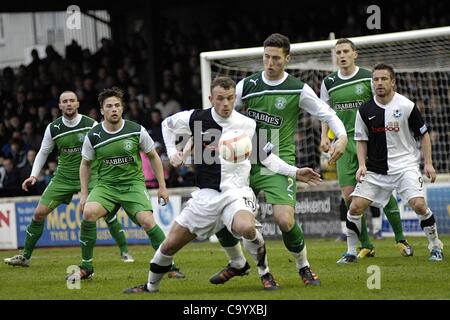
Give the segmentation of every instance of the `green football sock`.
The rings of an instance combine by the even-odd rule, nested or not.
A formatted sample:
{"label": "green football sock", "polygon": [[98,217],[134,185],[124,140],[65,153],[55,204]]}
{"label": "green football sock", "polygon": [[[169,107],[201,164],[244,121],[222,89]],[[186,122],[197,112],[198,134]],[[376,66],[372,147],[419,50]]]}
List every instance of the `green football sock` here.
{"label": "green football sock", "polygon": [[367,225],[366,220],[366,214],[364,214],[362,215],[361,224],[361,232],[359,238],[359,239],[361,243],[361,247],[366,248],[373,248],[373,244],[371,243],[369,238]]}
{"label": "green football sock", "polygon": [[225,227],[220,230],[220,231],[216,233],[216,235],[222,247],[226,247],[225,248],[229,247],[233,247],[240,241],[234,237],[228,230],[226,227]]}
{"label": "green football sock", "polygon": [[45,220],[38,222],[34,220],[32,220],[30,224],[28,226],[26,230],[25,242],[24,245],[23,254],[26,259],[30,259],[33,251],[37,242],[40,238],[43,232],[44,227],[45,223]]}
{"label": "green football sock", "polygon": [[164,233],[158,225],[155,225],[153,228],[147,231],[146,232],[150,241],[151,244],[154,249],[157,250],[162,242],[163,242],[165,238],[165,234]]}
{"label": "green football sock", "polygon": [[[371,243],[369,238],[367,225],[366,220],[366,214],[364,214],[362,215],[361,224],[361,230],[359,236],[359,240],[361,244],[361,247],[366,248],[373,248],[373,244]],[[350,206],[346,203],[347,208]]]}
{"label": "green football sock", "polygon": [[299,225],[296,222],[293,227],[290,231],[286,232],[282,232],[282,235],[283,241],[287,249],[292,252],[298,253],[302,251],[305,245],[303,232]]}
{"label": "green football sock", "polygon": [[93,253],[96,241],[97,235],[97,227],[95,221],[90,221],[82,220],[81,224],[80,237],[80,243],[82,254],[82,262],[81,267],[89,270],[93,270]]}
{"label": "green football sock", "polygon": [[390,199],[388,203],[384,208],[383,210],[390,224],[391,225],[395,235],[395,239],[398,243],[399,241],[406,240],[405,239],[402,226],[400,214],[397,202],[395,198],[391,195]]}
{"label": "green football sock", "polygon": [[127,240],[126,242],[125,232],[121,224],[118,220],[116,216],[115,216],[112,221],[106,221],[110,232],[115,241],[118,245],[120,250],[120,254],[129,252],[128,251]]}

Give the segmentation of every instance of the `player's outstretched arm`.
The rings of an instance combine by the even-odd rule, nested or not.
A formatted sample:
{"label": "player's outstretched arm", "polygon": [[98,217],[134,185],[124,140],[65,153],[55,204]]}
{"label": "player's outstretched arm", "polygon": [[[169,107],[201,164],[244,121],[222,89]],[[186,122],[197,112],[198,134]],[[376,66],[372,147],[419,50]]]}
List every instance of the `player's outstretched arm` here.
{"label": "player's outstretched arm", "polygon": [[345,152],[346,147],[347,145],[348,139],[346,135],[341,135],[334,143],[332,147],[331,148],[331,156],[329,162],[330,164],[334,164]]}
{"label": "player's outstretched arm", "polygon": [[303,168],[298,168],[294,166],[288,164],[276,155],[271,153],[264,159],[260,162],[268,169],[275,173],[291,177],[306,183],[310,185],[315,186],[320,184],[322,180],[319,173],[316,172],[312,169],[307,167]]}
{"label": "player's outstretched arm", "polygon": [[367,141],[356,141],[357,143],[357,154],[359,165],[359,167],[356,173],[356,180],[361,183],[361,178],[365,175],[367,171],[366,167],[367,147]]}
{"label": "player's outstretched arm", "polygon": [[328,132],[329,128],[327,124],[328,123],[322,122],[321,125],[321,135],[320,150],[323,152],[328,152],[330,148],[331,145],[330,140],[328,136]]}
{"label": "player's outstretched arm", "polygon": [[427,132],[422,136],[421,141],[421,146],[422,152],[424,159],[424,172],[427,177],[431,180],[431,183],[434,183],[436,179],[436,172],[433,166],[432,161],[432,152],[430,134]]}
{"label": "player's outstretched arm", "polygon": [[147,153],[146,154],[150,161],[153,170],[157,179],[159,187],[158,192],[158,200],[162,199],[165,205],[169,200],[169,196],[164,176],[164,172],[162,162],[158,154],[154,148],[152,150]]}
{"label": "player's outstretched arm", "polygon": [[80,204],[81,211],[83,211],[88,195],[88,186],[90,178],[91,172],[91,161],[84,159],[81,160],[80,169],[80,183],[81,187]]}

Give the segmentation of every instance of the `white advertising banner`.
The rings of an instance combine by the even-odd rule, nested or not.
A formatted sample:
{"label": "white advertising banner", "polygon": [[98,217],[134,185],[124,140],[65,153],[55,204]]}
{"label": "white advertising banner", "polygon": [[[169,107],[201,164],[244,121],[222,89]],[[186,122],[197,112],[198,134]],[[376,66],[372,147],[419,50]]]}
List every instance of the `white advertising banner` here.
{"label": "white advertising banner", "polygon": [[0,249],[17,249],[17,233],[16,222],[15,203],[0,203]]}

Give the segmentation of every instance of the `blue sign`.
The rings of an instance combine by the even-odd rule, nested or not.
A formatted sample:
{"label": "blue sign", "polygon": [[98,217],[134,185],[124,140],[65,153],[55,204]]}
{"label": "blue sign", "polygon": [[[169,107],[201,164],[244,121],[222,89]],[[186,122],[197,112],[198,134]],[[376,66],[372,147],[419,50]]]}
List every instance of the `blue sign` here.
{"label": "blue sign", "polygon": [[[44,231],[36,247],[61,246],[79,246],[79,235],[82,216],[78,198],[74,198],[70,204],[66,205],[64,204],[55,209],[46,219]],[[23,247],[26,233],[26,227],[30,224],[35,209],[39,201],[22,201],[16,203],[16,211],[18,243],[18,247]],[[128,244],[149,244],[148,236],[142,228],[134,224],[121,208],[117,214],[117,218],[122,225],[126,235]],[[114,245],[115,243],[103,218],[97,221],[97,245]]]}
{"label": "blue sign", "polygon": [[433,185],[428,185],[426,190],[427,192],[427,203],[429,207],[432,211],[434,215],[437,224],[438,232],[448,234],[450,233],[450,183],[444,184],[437,183]]}

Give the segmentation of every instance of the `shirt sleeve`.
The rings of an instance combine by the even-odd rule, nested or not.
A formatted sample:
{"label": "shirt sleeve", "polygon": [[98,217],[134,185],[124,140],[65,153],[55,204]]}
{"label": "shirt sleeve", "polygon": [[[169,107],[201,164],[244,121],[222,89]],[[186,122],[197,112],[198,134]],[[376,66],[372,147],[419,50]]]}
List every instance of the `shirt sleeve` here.
{"label": "shirt sleeve", "polygon": [[320,99],[322,100],[330,106],[331,106],[331,100],[327,89],[325,85],[325,81],[322,81],[320,92]]}
{"label": "shirt sleeve", "polygon": [[88,137],[88,135],[86,135],[83,143],[82,150],[82,157],[84,160],[91,161],[95,159],[95,151]]}
{"label": "shirt sleeve", "polygon": [[165,119],[162,123],[162,132],[164,141],[169,158],[177,152],[175,143],[176,141],[177,135],[182,135],[186,134],[191,136],[192,134],[189,124],[190,118],[194,110],[185,111],[179,112]]}
{"label": "shirt sleeve", "polygon": [[139,142],[140,150],[147,154],[148,153],[153,149],[154,143],[153,139],[150,136],[146,129],[142,126],[141,125],[140,138]]}
{"label": "shirt sleeve", "polygon": [[358,111],[356,116],[355,125],[355,129],[354,140],[361,141],[368,141],[368,129],[362,118],[360,113],[358,109]]}
{"label": "shirt sleeve", "polygon": [[40,149],[36,156],[35,161],[33,164],[32,170],[30,176],[37,177],[42,169],[47,159],[49,154],[53,151],[55,144],[51,136],[50,129],[50,123],[46,128]]}
{"label": "shirt sleeve", "polygon": [[316,117],[321,121],[326,122],[331,130],[334,132],[336,137],[346,136],[346,130],[341,120],[337,116],[334,110],[322,100],[318,98],[314,91],[306,84],[304,84],[303,89],[300,96],[299,102],[299,106],[312,115]]}
{"label": "shirt sleeve", "polygon": [[294,178],[296,178],[297,167],[288,164],[276,155],[274,153],[270,153],[265,159],[261,160],[261,162],[264,166],[270,170],[275,173]]}
{"label": "shirt sleeve", "polygon": [[235,102],[234,107],[238,112],[242,108],[244,103],[243,104],[242,98],[244,82],[244,79],[240,80],[236,86],[236,98]]}
{"label": "shirt sleeve", "polygon": [[408,119],[409,126],[412,131],[416,137],[424,135],[428,130],[426,124],[425,124],[422,116],[418,108],[414,105],[410,115]]}

